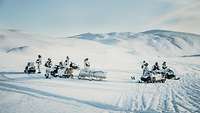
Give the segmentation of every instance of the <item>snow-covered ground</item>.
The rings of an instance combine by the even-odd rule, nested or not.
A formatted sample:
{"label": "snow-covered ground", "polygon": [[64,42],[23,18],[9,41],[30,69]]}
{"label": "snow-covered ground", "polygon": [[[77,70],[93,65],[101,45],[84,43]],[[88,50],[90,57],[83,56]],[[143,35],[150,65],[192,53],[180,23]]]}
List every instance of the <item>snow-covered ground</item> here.
{"label": "snow-covered ground", "polygon": [[[0,94],[0,113],[95,113],[158,113],[162,112],[169,113],[200,113],[200,57],[198,57],[200,50],[200,35],[157,30],[138,33],[119,33],[97,34],[88,33],[66,38],[62,37],[58,38],[33,35],[13,30],[1,30],[0,33]],[[63,79],[59,78],[45,79],[44,76],[44,72],[41,74],[29,74],[31,75],[16,73],[18,72],[22,72],[27,61],[35,61],[38,54],[43,55],[43,63],[49,57],[53,59],[53,63],[56,64],[60,61],[63,61],[68,54],[72,61],[82,66],[84,57],[88,57],[93,68],[97,68],[107,72],[107,79],[104,81],[92,81],[73,79]],[[164,60],[172,68],[181,79],[179,80],[167,80],[166,83],[157,83],[153,84],[139,83],[130,79],[130,76],[135,75],[137,80],[141,74],[140,65],[144,59],[152,65],[157,61],[161,64]],[[181,57],[185,55],[189,57]]]}

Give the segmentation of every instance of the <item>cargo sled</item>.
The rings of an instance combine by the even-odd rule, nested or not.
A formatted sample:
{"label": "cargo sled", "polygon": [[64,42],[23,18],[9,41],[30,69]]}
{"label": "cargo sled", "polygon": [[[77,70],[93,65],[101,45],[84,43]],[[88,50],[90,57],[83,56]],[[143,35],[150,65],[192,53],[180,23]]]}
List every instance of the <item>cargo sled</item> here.
{"label": "cargo sled", "polygon": [[106,72],[97,70],[93,70],[83,69],[81,70],[80,71],[80,72],[78,76],[78,79],[87,80],[94,80],[101,81],[107,78],[106,77],[105,74],[106,76]]}

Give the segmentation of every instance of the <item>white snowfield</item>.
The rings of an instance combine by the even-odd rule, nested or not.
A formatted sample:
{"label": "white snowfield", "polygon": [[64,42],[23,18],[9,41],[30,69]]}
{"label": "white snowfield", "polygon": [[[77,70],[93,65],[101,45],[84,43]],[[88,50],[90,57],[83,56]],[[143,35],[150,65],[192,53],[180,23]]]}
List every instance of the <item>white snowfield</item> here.
{"label": "white snowfield", "polygon": [[[139,33],[121,33],[95,34],[88,33],[83,35],[79,35],[68,38],[51,38],[37,35],[33,35],[13,30],[1,30],[0,35],[0,113],[200,113],[200,59],[199,55],[200,51],[200,36],[198,35],[158,30]],[[54,64],[64,60],[68,54],[72,61],[82,66],[84,57],[88,57],[93,68],[105,71],[107,72],[107,79],[103,81],[91,81],[85,80],[57,78],[45,79],[44,74],[44,66],[42,74],[21,74],[27,62],[36,60],[38,54],[42,55],[43,65],[48,57],[52,58]],[[131,80],[130,77],[135,76],[138,80],[141,75],[142,71],[140,67],[144,59],[152,66],[157,60],[160,65],[163,61],[167,61],[167,65],[173,69],[180,80],[167,80],[166,83],[139,83],[135,80]]]}

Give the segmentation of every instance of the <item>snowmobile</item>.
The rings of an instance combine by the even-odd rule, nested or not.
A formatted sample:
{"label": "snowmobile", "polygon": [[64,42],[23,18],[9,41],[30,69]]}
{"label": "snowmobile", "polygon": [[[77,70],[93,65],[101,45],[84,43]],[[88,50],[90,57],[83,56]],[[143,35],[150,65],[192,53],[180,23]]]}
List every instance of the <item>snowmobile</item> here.
{"label": "snowmobile", "polygon": [[56,65],[52,67],[50,71],[50,75],[54,77],[58,77],[58,75],[59,65]]}
{"label": "snowmobile", "polygon": [[[136,77],[135,76],[131,76],[131,79],[134,80],[135,80],[139,83],[165,83],[166,79],[159,71],[150,71],[148,72],[149,76],[144,76],[138,78],[140,79],[136,79]],[[141,76],[141,74],[139,75]]]}
{"label": "snowmobile", "polygon": [[103,71],[95,70],[83,69],[81,70],[80,71],[80,72],[78,76],[78,79],[87,80],[92,80],[101,81],[107,78],[106,77],[105,74],[107,74]]}
{"label": "snowmobile", "polygon": [[68,68],[62,67],[61,67],[58,65],[53,66],[50,70],[50,75],[54,77],[67,78],[71,78],[69,77],[73,78],[73,70],[78,69],[79,69],[79,66],[74,63],[71,63],[69,67]]}
{"label": "snowmobile", "polygon": [[161,75],[163,74],[157,73],[151,73],[153,72],[149,73],[152,75],[147,77],[148,78],[141,77],[141,80],[139,80],[139,83],[145,82],[148,83],[165,83],[166,79],[166,78]]}
{"label": "snowmobile", "polygon": [[177,77],[176,76],[173,70],[169,68],[164,69],[161,73],[163,77],[164,76],[166,79],[171,79],[178,80],[181,78]]}
{"label": "snowmobile", "polygon": [[36,68],[35,67],[34,62],[28,62],[25,68],[24,73],[33,74],[36,72]]}
{"label": "snowmobile", "polygon": [[67,78],[73,78],[74,76],[73,72],[75,71],[73,70],[78,70],[79,68],[79,66],[77,64],[73,63],[71,63],[68,69],[67,67],[66,70],[65,70],[63,75],[62,76],[62,77]]}

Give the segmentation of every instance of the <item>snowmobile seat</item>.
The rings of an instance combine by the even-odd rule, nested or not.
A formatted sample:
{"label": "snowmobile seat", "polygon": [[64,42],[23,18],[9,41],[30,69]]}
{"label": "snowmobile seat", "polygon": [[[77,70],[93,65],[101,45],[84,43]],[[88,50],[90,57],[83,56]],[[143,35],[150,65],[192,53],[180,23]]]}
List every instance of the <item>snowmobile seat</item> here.
{"label": "snowmobile seat", "polygon": [[144,78],[146,77],[141,77],[141,81],[149,83],[151,82],[151,77],[149,75],[148,77]]}

